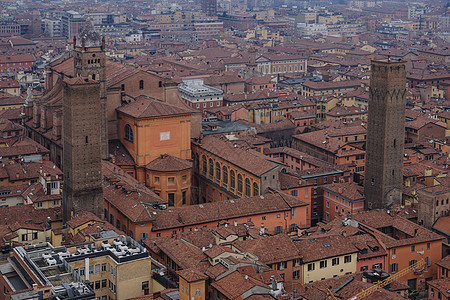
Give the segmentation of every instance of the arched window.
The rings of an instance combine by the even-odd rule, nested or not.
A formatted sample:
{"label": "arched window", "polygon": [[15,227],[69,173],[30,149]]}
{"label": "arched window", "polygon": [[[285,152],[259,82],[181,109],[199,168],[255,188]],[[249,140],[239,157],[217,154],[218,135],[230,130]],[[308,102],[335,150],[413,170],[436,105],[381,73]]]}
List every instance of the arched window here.
{"label": "arched window", "polygon": [[129,142],[133,143],[134,140],[133,135],[133,131],[130,125],[128,124],[126,124],[125,129],[125,140],[129,141]]}
{"label": "arched window", "polygon": [[251,186],[250,181],[247,177],[245,180],[245,195],[248,197],[252,196],[251,195]]}
{"label": "arched window", "polygon": [[205,175],[206,177],[207,169],[207,161],[205,155],[203,155],[202,158],[202,171],[203,175]]}
{"label": "arched window", "polygon": [[92,74],[92,80],[96,80],[96,74]]}
{"label": "arched window", "polygon": [[219,182],[221,178],[221,167],[219,163],[217,161],[216,163],[216,178]]}
{"label": "arched window", "polygon": [[196,169],[198,173],[199,169],[200,171],[200,164],[199,155],[196,153],[194,157]]}
{"label": "arched window", "polygon": [[214,177],[214,164],[212,159],[209,159],[209,177],[212,178]]}
{"label": "arched window", "polygon": [[144,89],[144,82],[145,81],[141,80],[139,82],[139,89],[142,90]]}
{"label": "arched window", "polygon": [[223,169],[223,181],[224,185],[227,185],[228,183],[228,170],[226,166],[224,166]]}
{"label": "arched window", "polygon": [[235,188],[235,173],[232,169],[230,172],[230,188],[233,192]]}
{"label": "arched window", "polygon": [[243,182],[242,175],[238,174],[238,193],[241,193],[242,195],[243,189]]}
{"label": "arched window", "polygon": [[253,183],[253,196],[258,196],[259,194],[259,187],[257,183],[255,183],[257,182]]}

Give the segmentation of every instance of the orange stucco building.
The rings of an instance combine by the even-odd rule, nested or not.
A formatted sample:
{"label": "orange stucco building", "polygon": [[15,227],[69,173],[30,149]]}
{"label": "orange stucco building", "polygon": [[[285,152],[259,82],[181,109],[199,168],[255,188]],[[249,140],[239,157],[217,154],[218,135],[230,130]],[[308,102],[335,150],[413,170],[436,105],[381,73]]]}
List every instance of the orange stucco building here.
{"label": "orange stucco building", "polygon": [[154,192],[167,202],[169,207],[175,206],[177,207],[191,204],[191,192],[192,162],[185,160],[170,155],[164,154],[147,164],[145,168],[146,176],[145,181],[146,185],[152,187]]}
{"label": "orange stucco building", "polygon": [[308,204],[301,200],[279,191],[271,190],[263,195],[240,199],[226,200],[228,203],[216,202],[197,205],[189,205],[173,208],[169,207],[153,192],[138,183],[126,172],[110,163],[103,162],[103,186],[105,214],[111,224],[118,225],[125,232],[136,240],[144,240],[159,237],[169,237],[178,232],[196,231],[205,228],[215,228],[219,222],[232,223],[252,223],[263,229],[266,233],[273,234],[289,231],[289,228],[304,227],[308,223],[306,212]]}
{"label": "orange stucco building", "polygon": [[396,273],[408,267],[417,261],[424,259],[426,263],[426,266],[404,275],[399,280],[409,285],[410,289],[422,291],[425,289],[426,282],[437,278],[437,273],[438,269],[436,264],[442,257],[442,247],[443,237],[416,224],[404,218],[389,214],[383,210],[372,210],[366,212],[358,213],[351,215],[352,219],[358,221],[360,228],[374,236],[383,247],[387,253],[384,269],[391,274]]}
{"label": "orange stucco building", "polygon": [[355,213],[364,211],[364,198],[363,187],[353,182],[348,183],[335,183],[328,185],[323,186],[324,194],[324,221],[328,222],[339,216],[349,215]]}
{"label": "orange stucco building", "polygon": [[177,106],[144,96],[138,96],[135,101],[117,109],[118,117],[118,131],[120,141],[134,160],[134,166],[125,168],[127,172],[139,181],[154,189],[155,192],[171,206],[190,204],[191,200],[191,189],[192,163],[188,161],[191,157],[191,116],[194,111],[182,106]]}

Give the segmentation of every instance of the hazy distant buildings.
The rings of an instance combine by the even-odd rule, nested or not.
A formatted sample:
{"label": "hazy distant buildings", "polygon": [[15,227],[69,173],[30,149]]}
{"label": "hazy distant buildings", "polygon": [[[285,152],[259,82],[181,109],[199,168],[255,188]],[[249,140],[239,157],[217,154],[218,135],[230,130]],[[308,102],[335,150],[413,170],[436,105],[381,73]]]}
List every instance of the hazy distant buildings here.
{"label": "hazy distant buildings", "polygon": [[217,15],[217,0],[201,0],[201,6],[202,12],[209,16],[213,16]]}
{"label": "hazy distant buildings", "polygon": [[326,24],[322,24],[314,23],[316,24],[301,23],[297,23],[297,35],[300,36],[310,36],[319,34],[326,35],[328,34],[328,28]]}
{"label": "hazy distant buildings", "polygon": [[227,15],[222,16],[218,17],[223,21],[225,29],[226,28],[233,28],[239,30],[244,30],[253,29],[255,28],[257,24],[257,20],[251,16],[249,15],[225,14]]}
{"label": "hazy distant buildings", "polygon": [[74,11],[67,11],[61,18],[61,32],[62,36],[69,38],[69,39],[74,37],[77,36],[80,31],[82,26],[86,21],[86,19],[81,16],[78,12]]}
{"label": "hazy distant buildings", "polygon": [[215,36],[217,36],[223,32],[223,22],[219,21],[217,17],[212,17],[202,20],[194,20],[194,28],[198,39],[209,39]]}
{"label": "hazy distant buildings", "polygon": [[11,21],[2,21],[4,22],[0,22],[0,32],[1,34],[12,35],[20,35],[21,33],[21,26],[17,22]]}
{"label": "hazy distant buildings", "polygon": [[52,18],[50,19],[44,19],[42,20],[43,28],[43,33],[48,36],[51,37],[57,37],[61,36],[61,20]]}

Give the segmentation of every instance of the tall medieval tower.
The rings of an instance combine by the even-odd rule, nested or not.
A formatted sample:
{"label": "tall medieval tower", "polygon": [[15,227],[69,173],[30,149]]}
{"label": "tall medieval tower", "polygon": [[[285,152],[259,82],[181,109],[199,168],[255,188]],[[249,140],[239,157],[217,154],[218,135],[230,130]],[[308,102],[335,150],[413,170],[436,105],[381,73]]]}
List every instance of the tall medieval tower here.
{"label": "tall medieval tower", "polygon": [[100,114],[101,126],[101,155],[102,159],[109,159],[108,148],[107,115],[106,94],[106,64],[105,41],[94,29],[90,22],[86,22],[80,33],[79,37],[74,40],[74,77],[80,77],[87,78],[98,81],[100,85],[100,100],[101,110]]}
{"label": "tall medieval tower", "polygon": [[101,161],[107,150],[106,127],[105,66],[104,42],[90,25],[84,28],[75,42],[74,59],[74,78],[63,80],[63,157],[64,175],[63,198],[63,216],[65,222],[71,219],[72,213],[81,210],[90,211],[102,219],[104,212],[104,202],[102,188],[102,168]]}
{"label": "tall medieval tower", "polygon": [[367,137],[365,171],[364,181],[366,198],[365,209],[375,209],[384,208],[393,203],[401,203],[402,195],[402,178],[405,128],[406,84],[406,61],[388,59],[372,61],[371,71]]}
{"label": "tall medieval tower", "polygon": [[103,219],[104,207],[102,187],[101,160],[101,133],[100,128],[101,124],[99,116],[101,110],[100,105],[100,84],[96,81],[86,78],[77,77],[68,79],[63,82],[63,145],[64,175],[63,198],[63,211],[64,221],[70,220],[72,212],[83,210],[90,211]]}

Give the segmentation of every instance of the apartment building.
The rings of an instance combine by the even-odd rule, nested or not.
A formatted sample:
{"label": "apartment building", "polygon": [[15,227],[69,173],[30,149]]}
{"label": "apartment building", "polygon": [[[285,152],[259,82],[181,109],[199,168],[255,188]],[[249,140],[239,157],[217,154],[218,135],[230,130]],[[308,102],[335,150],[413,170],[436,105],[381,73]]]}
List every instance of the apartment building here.
{"label": "apartment building", "polygon": [[353,182],[349,183],[335,183],[328,185],[323,186],[324,194],[324,213],[323,220],[326,222],[332,221],[335,217],[340,216],[350,215],[354,213],[364,211],[364,188]]}
{"label": "apartment building", "polygon": [[302,283],[308,283],[357,272],[357,255],[358,251],[351,242],[351,241],[340,235],[331,235],[326,237],[313,238],[296,241],[295,243],[302,257]]}

